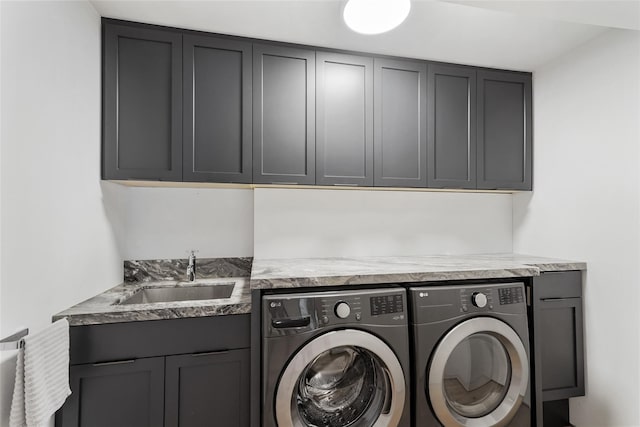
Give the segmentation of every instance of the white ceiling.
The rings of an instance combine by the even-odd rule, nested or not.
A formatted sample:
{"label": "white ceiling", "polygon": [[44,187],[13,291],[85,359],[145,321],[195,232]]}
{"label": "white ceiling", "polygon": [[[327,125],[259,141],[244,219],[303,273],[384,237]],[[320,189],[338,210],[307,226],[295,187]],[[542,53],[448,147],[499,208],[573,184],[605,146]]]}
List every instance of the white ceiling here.
{"label": "white ceiling", "polygon": [[511,0],[507,1],[463,0],[440,1],[432,0],[413,0],[411,13],[405,22],[398,28],[382,35],[366,36],[354,33],[345,26],[341,18],[342,0],[291,0],[287,1],[259,0],[178,0],[90,0],[101,16],[199,30],[335,48],[508,69],[531,71],[555,57],[581,44],[611,27],[640,29],[640,0],[615,1],[579,0],[567,1],[545,0]]}

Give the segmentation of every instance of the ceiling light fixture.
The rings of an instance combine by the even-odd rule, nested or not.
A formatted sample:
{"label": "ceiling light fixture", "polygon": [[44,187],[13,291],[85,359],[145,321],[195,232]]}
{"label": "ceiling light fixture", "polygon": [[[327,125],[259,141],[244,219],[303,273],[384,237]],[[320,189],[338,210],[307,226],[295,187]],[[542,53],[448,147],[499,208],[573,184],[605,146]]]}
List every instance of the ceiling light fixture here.
{"label": "ceiling light fixture", "polygon": [[411,8],[410,0],[348,0],[345,5],[343,11],[343,18],[348,27],[356,32],[369,35],[384,33],[400,25],[407,17]]}

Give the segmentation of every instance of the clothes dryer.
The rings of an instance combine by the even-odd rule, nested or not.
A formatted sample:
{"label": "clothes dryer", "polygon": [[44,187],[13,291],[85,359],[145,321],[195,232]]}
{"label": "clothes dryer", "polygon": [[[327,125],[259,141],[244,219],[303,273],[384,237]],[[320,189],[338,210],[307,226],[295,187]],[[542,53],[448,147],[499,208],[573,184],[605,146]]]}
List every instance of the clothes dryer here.
{"label": "clothes dryer", "polygon": [[531,427],[529,341],[524,283],[489,283],[470,285],[413,287],[409,289],[412,312],[411,324],[413,345],[413,358],[415,378],[413,391],[415,427],[443,426],[448,427]]}

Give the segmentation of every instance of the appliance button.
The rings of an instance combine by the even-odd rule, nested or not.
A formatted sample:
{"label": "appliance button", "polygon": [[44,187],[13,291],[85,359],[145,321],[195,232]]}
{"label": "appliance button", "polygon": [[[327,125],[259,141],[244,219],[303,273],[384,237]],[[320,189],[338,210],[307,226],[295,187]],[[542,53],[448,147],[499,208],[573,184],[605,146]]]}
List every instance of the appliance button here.
{"label": "appliance button", "polygon": [[338,318],[343,319],[347,318],[350,314],[351,313],[351,309],[348,303],[344,302],[340,302],[336,304],[334,309],[335,313]]}
{"label": "appliance button", "polygon": [[487,305],[488,299],[487,301],[487,297],[484,293],[480,292],[475,292],[472,296],[472,302],[476,307],[483,308]]}
{"label": "appliance button", "polygon": [[356,313],[355,315],[355,319],[358,321],[362,320],[361,319],[361,313]]}
{"label": "appliance button", "polygon": [[323,324],[327,324],[329,323],[329,319],[328,316],[322,316],[322,319],[321,319],[323,323]]}

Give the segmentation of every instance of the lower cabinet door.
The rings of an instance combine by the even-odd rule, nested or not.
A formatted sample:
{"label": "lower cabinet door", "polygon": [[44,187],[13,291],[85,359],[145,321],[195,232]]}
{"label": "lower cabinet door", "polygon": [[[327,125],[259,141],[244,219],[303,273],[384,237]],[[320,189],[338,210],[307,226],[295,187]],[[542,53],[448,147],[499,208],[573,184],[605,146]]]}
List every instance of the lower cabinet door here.
{"label": "lower cabinet door", "polygon": [[166,358],[166,371],[165,427],[219,426],[232,427],[249,426],[249,383],[250,353],[249,349],[241,349],[220,352],[196,354],[190,355],[170,356]]}
{"label": "lower cabinet door", "polygon": [[157,427],[163,425],[163,411],[164,391],[163,382],[165,357],[155,357],[135,360],[97,364],[77,365],[70,367],[70,385],[72,392],[62,409],[56,424],[66,427],[115,427]]}

